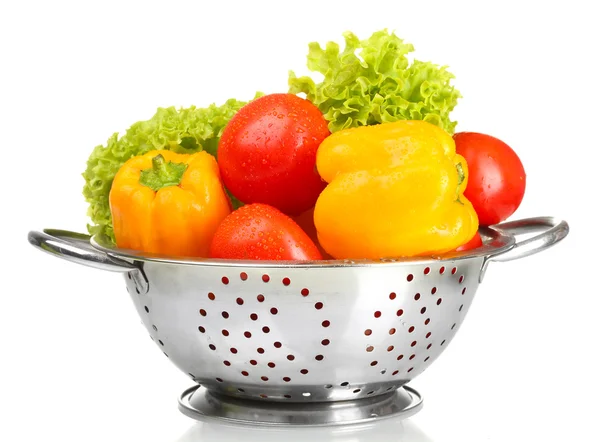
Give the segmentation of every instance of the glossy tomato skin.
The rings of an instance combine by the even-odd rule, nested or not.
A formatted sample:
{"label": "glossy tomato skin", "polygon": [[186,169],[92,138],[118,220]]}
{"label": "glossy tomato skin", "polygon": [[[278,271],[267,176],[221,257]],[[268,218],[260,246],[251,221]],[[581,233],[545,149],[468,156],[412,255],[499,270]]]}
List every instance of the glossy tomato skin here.
{"label": "glossy tomato skin", "polygon": [[265,204],[255,203],[241,207],[227,216],[218,227],[211,244],[210,253],[210,258],[264,260],[319,260],[323,258],[316,245],[297,223],[277,209]]}
{"label": "glossy tomato skin", "polygon": [[455,249],[457,251],[466,251],[470,250],[475,249],[483,245],[482,239],[479,233],[477,231],[471,240]]}
{"label": "glossy tomato skin", "polygon": [[314,104],[293,94],[277,93],[260,97],[241,108],[226,126],[219,142],[217,157],[223,182],[232,194],[244,203],[264,203],[275,207],[288,215],[298,215],[312,207],[326,184],[320,177],[316,169],[316,153],[320,144],[330,133],[324,116]]}
{"label": "glossy tomato skin", "polygon": [[526,185],[526,174],[522,162],[513,149],[501,140],[490,135],[473,132],[459,132],[453,135],[456,145],[456,152],[464,157],[467,163],[469,176],[466,189],[464,195],[472,204],[478,216],[480,225],[486,226],[499,223],[510,217],[520,205],[524,196]]}

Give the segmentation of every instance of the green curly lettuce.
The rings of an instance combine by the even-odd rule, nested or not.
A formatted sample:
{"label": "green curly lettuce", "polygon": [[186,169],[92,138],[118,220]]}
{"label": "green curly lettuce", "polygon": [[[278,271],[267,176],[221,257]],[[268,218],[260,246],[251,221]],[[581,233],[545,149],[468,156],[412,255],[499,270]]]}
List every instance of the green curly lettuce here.
{"label": "green curly lettuce", "polygon": [[[153,117],[148,120],[136,122],[119,138],[116,132],[108,140],[105,146],[100,144],[94,148],[87,161],[87,167],[83,175],[85,180],[83,194],[89,205],[87,213],[93,223],[86,226],[91,235],[104,234],[114,242],[115,240],[109,203],[109,194],[113,180],[117,172],[126,161],[134,156],[142,155],[152,150],[169,150],[180,153],[193,153],[203,150],[216,157],[218,142],[226,125],[236,112],[248,102],[230,99],[220,106],[213,104],[204,108],[191,107],[178,109],[174,107],[159,108]],[[241,203],[232,197],[233,207],[238,207]],[[261,96],[260,91],[254,98]]]}
{"label": "green curly lettuce", "polygon": [[324,49],[316,42],[310,43],[307,64],[309,70],[324,74],[323,82],[317,83],[309,76],[298,77],[290,70],[288,80],[289,92],[294,94],[305,93],[307,99],[317,105],[329,122],[329,129],[333,132],[346,128],[405,120],[424,120],[440,126],[452,135],[457,124],[448,117],[462,95],[449,83],[455,76],[447,71],[447,67],[415,60],[410,64],[407,55],[415,50],[412,46],[385,29],[374,33],[366,40],[360,40],[351,32],[344,32],[345,46],[342,52],[336,42],[328,42]]}

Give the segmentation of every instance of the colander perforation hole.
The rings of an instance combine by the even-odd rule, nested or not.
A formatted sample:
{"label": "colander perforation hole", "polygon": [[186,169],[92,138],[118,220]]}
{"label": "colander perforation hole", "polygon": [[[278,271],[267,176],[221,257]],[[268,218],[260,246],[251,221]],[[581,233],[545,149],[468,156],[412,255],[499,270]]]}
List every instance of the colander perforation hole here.
{"label": "colander perforation hole", "polygon": [[328,384],[324,385],[325,390],[326,389],[330,389],[333,388],[333,385],[329,384]]}
{"label": "colander perforation hole", "polygon": [[216,380],[216,381],[220,383],[224,382],[223,379],[217,377]]}
{"label": "colander perforation hole", "polygon": [[374,391],[371,391],[367,392],[367,395],[371,395],[374,394]]}
{"label": "colander perforation hole", "polygon": [[373,352],[374,348],[374,347],[370,345],[366,347],[366,351],[369,352]]}
{"label": "colander perforation hole", "polygon": [[216,350],[216,346],[213,344],[209,344],[209,346],[210,350],[214,351]]}
{"label": "colander perforation hole", "polygon": [[360,389],[356,389],[352,391],[354,392],[353,393],[357,394],[358,393],[362,390]]}
{"label": "colander perforation hole", "polygon": [[324,306],[325,305],[321,302],[317,302],[316,304],[315,302],[315,309],[319,310],[323,308]]}
{"label": "colander perforation hole", "polygon": [[408,274],[406,279],[407,279],[408,282],[411,282],[414,278],[415,277],[411,274]]}
{"label": "colander perforation hole", "polygon": [[417,345],[417,341],[412,341],[411,343],[411,347],[415,347]]}
{"label": "colander perforation hole", "polygon": [[237,391],[241,393],[245,393],[245,390],[241,388],[238,388]]}
{"label": "colander perforation hole", "polygon": [[168,358],[169,358],[169,355],[165,352],[163,352],[164,355]]}
{"label": "colander perforation hole", "polygon": [[408,329],[409,334],[410,333],[413,333],[415,329],[415,327],[414,326],[410,326]]}
{"label": "colander perforation hole", "polygon": [[229,335],[229,331],[225,329],[223,329],[221,333],[222,333],[223,336],[228,337]]}
{"label": "colander perforation hole", "polygon": [[397,296],[395,292],[391,292],[389,295],[389,299],[392,300],[396,299],[396,295]]}
{"label": "colander perforation hole", "polygon": [[245,331],[244,334],[245,337],[249,339],[249,338],[253,337],[252,336],[251,332],[247,331]]}
{"label": "colander perforation hole", "polygon": [[410,355],[409,360],[413,360],[416,356],[415,354],[411,354],[411,357]]}
{"label": "colander perforation hole", "polygon": [[461,293],[463,296],[466,292],[467,288],[465,287],[464,287],[461,292]]}
{"label": "colander perforation hole", "polygon": [[255,360],[250,360],[249,362],[251,365],[255,366],[259,363]]}
{"label": "colander perforation hole", "polygon": [[198,329],[200,333],[205,333],[206,331],[206,330],[203,326],[199,326]]}
{"label": "colander perforation hole", "polygon": [[451,330],[454,330],[455,326],[456,328],[456,323],[455,323],[451,326]]}
{"label": "colander perforation hole", "polygon": [[308,296],[310,292],[308,288],[303,288],[301,291],[301,295],[304,297],[307,297]]}
{"label": "colander perforation hole", "polygon": [[259,398],[260,397],[264,399],[266,399],[269,397],[265,394],[261,394],[263,393],[259,394]]}
{"label": "colander perforation hole", "polygon": [[402,316],[404,312],[403,309],[398,309],[396,313],[398,317]]}
{"label": "colander perforation hole", "polygon": [[425,325],[428,325],[430,322],[431,321],[430,318],[427,318],[424,322]]}
{"label": "colander perforation hole", "polygon": [[204,317],[208,316],[207,315],[207,314],[206,310],[202,309],[200,309],[199,312],[200,315]]}
{"label": "colander perforation hole", "polygon": [[135,290],[137,295],[138,293],[138,295],[141,294],[138,287],[136,285]]}
{"label": "colander perforation hole", "polygon": [[238,352],[238,350],[236,348],[232,347],[231,349],[230,347],[230,352],[233,354],[237,354]]}
{"label": "colander perforation hole", "polygon": [[265,382],[266,382],[270,379],[266,376],[261,376],[261,380]]}
{"label": "colander perforation hole", "polygon": [[294,361],[295,360],[295,356],[291,354],[288,354],[286,358],[290,361]]}
{"label": "colander perforation hole", "polygon": [[364,332],[365,336],[370,336],[372,334],[372,330],[370,329],[366,329]]}
{"label": "colander perforation hole", "polygon": [[251,315],[250,313],[250,318],[253,322],[254,321],[258,320],[258,315],[256,313],[252,313]]}
{"label": "colander perforation hole", "polygon": [[273,342],[275,343],[273,344],[275,348],[280,348],[282,347],[282,343],[278,341],[275,341],[277,342]]}
{"label": "colander perforation hole", "polygon": [[349,382],[342,382],[340,385],[340,386],[345,387],[349,386]]}
{"label": "colander perforation hole", "polygon": [[227,311],[223,311],[221,314],[224,319],[228,319],[229,317],[229,313]]}
{"label": "colander perforation hole", "polygon": [[146,313],[149,313],[149,309],[148,306],[144,306],[144,311],[145,309]]}
{"label": "colander perforation hole", "polygon": [[381,311],[375,311],[374,313],[374,317],[376,318],[380,318],[382,315]]}
{"label": "colander perforation hole", "polygon": [[419,300],[421,296],[420,293],[416,293],[414,296],[414,300],[417,301]]}
{"label": "colander perforation hole", "polygon": [[246,281],[248,278],[248,276],[246,272],[241,272],[240,274],[240,278],[242,281]]}
{"label": "colander perforation hole", "polygon": [[324,358],[324,356],[320,354],[319,354],[315,356],[315,360],[320,361],[322,361]]}
{"label": "colander perforation hole", "polygon": [[430,358],[428,355],[424,360],[424,362],[427,362]]}
{"label": "colander perforation hole", "polygon": [[430,272],[430,267],[425,267],[424,272],[425,275],[428,275]]}
{"label": "colander perforation hole", "polygon": [[248,375],[250,374],[246,371],[241,371],[241,374],[246,377],[250,376]]}
{"label": "colander perforation hole", "polygon": [[330,344],[330,340],[328,339],[323,339],[321,342],[322,345],[324,346],[328,346]]}
{"label": "colander perforation hole", "polygon": [[159,330],[158,329],[156,325],[152,325],[152,327],[155,332]]}
{"label": "colander perforation hole", "polygon": [[412,370],[413,372],[414,367],[412,367],[408,369],[407,371],[409,374]]}
{"label": "colander perforation hole", "polygon": [[461,275],[459,278],[458,283],[459,281],[459,284],[463,282],[464,280],[464,275]]}
{"label": "colander perforation hole", "polygon": [[456,274],[457,270],[457,267],[453,267],[453,268],[451,272],[452,275]]}
{"label": "colander perforation hole", "polygon": [[439,272],[441,275],[444,274],[445,270],[445,268],[443,265],[439,270]]}
{"label": "colander perforation hole", "polygon": [[420,311],[421,314],[423,314],[427,311],[426,307],[422,307]]}
{"label": "colander perforation hole", "polygon": [[392,345],[391,345],[387,347],[387,351],[390,352],[394,350],[394,346]]}
{"label": "colander perforation hole", "polygon": [[444,345],[446,341],[444,339],[440,344],[442,347]]}
{"label": "colander perforation hole", "polygon": [[216,298],[215,294],[211,292],[210,291],[207,295],[208,299],[212,301],[214,301]]}
{"label": "colander perforation hole", "polygon": [[301,374],[305,375],[309,373],[309,370],[307,369],[301,369],[300,372]]}
{"label": "colander perforation hole", "polygon": [[276,366],[276,364],[272,362],[268,362],[267,365],[270,368],[275,368]]}
{"label": "colander perforation hole", "polygon": [[434,286],[431,290],[431,294],[433,295],[437,292],[437,288],[435,287]]}
{"label": "colander perforation hole", "polygon": [[378,365],[378,361],[375,360],[370,363],[371,366],[375,366]]}
{"label": "colander perforation hole", "polygon": [[395,370],[392,374],[392,376],[396,376],[399,372],[399,370]]}
{"label": "colander perforation hole", "polygon": [[289,286],[291,282],[290,279],[291,278],[285,277],[282,280],[282,284],[285,286]]}
{"label": "colander perforation hole", "polygon": [[430,332],[428,332],[425,337],[428,338],[430,337],[432,333]]}
{"label": "colander perforation hole", "polygon": [[460,312],[462,312],[463,306],[465,305],[461,304],[458,310]]}
{"label": "colander perforation hole", "polygon": [[244,300],[240,297],[239,296],[236,300],[236,303],[241,306],[242,305],[244,304]]}
{"label": "colander perforation hole", "polygon": [[431,342],[430,344],[428,344],[426,348],[427,348],[428,351],[432,346]]}
{"label": "colander perforation hole", "polygon": [[326,328],[330,326],[330,321],[328,320],[324,320],[321,325],[322,325],[322,327]]}
{"label": "colander perforation hole", "polygon": [[266,326],[262,327],[262,329],[263,333],[268,334],[270,332],[270,328],[267,326]]}
{"label": "colander perforation hole", "polygon": [[225,276],[223,276],[221,280],[224,285],[228,285],[229,283],[229,278]]}
{"label": "colander perforation hole", "polygon": [[438,298],[438,301],[437,299],[436,303],[438,306],[442,303],[442,298]]}
{"label": "colander perforation hole", "polygon": [[229,367],[230,365],[231,367],[231,363],[229,361],[225,360],[223,362],[224,365]]}
{"label": "colander perforation hole", "polygon": [[258,295],[257,296],[257,301],[261,303],[265,301],[265,299],[264,295],[260,294]]}
{"label": "colander perforation hole", "polygon": [[287,399],[291,399],[292,397],[291,395],[287,394],[286,393],[283,397]]}
{"label": "colander perforation hole", "polygon": [[399,361],[403,359],[404,357],[403,353],[402,355],[401,353],[399,356],[398,354],[397,360]]}
{"label": "colander perforation hole", "polygon": [[270,309],[270,313],[273,315],[277,315],[278,313],[278,309],[274,307],[273,307]]}
{"label": "colander perforation hole", "polygon": [[165,345],[162,340],[158,340],[159,344],[162,346],[164,346]]}
{"label": "colander perforation hole", "polygon": [[289,377],[283,377],[283,381],[286,382],[291,382],[291,378]]}
{"label": "colander perforation hole", "polygon": [[258,347],[260,348],[257,348],[257,352],[260,354],[264,354],[265,352],[265,351],[262,347]]}
{"label": "colander perforation hole", "polygon": [[388,335],[394,335],[396,332],[397,331],[396,328],[391,328],[388,333],[390,334]]}
{"label": "colander perforation hole", "polygon": [[263,274],[262,277],[262,281],[266,283],[268,283],[270,280],[270,276],[267,274]]}

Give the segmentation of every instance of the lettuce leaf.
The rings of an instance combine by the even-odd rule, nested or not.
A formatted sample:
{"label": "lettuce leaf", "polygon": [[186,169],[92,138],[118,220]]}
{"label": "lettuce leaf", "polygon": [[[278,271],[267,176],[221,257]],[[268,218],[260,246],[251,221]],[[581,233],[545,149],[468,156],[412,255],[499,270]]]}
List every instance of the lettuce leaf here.
{"label": "lettuce leaf", "polygon": [[[109,194],[114,177],[121,166],[131,157],[141,155],[155,149],[161,150],[165,149],[181,153],[192,153],[204,150],[216,157],[219,139],[226,125],[236,112],[248,102],[230,99],[220,106],[213,104],[204,108],[191,107],[176,109],[175,107],[159,108],[153,117],[148,120],[136,122],[120,138],[116,132],[108,140],[106,145],[99,145],[94,148],[87,161],[87,167],[83,175],[85,180],[83,194],[89,205],[87,213],[93,223],[87,226],[89,234],[106,234],[113,242],[115,241],[109,204]],[[239,201],[233,201],[234,206],[239,205]],[[254,98],[258,98],[262,93],[258,92]]]}
{"label": "lettuce leaf", "polygon": [[330,131],[335,132],[345,128],[411,119],[428,121],[439,126],[453,135],[457,122],[450,120],[450,113],[455,107],[461,95],[450,83],[455,76],[447,71],[447,67],[416,60],[410,63],[407,55],[415,50],[413,46],[385,29],[372,34],[370,38],[361,41],[351,32],[344,32],[345,48],[341,52],[338,43],[328,42],[324,49],[316,42],[310,43],[307,64],[309,70],[323,74],[323,80],[318,84],[309,76],[298,77],[290,70],[288,80],[289,92],[294,94],[305,93],[307,99],[317,105],[329,122]]}

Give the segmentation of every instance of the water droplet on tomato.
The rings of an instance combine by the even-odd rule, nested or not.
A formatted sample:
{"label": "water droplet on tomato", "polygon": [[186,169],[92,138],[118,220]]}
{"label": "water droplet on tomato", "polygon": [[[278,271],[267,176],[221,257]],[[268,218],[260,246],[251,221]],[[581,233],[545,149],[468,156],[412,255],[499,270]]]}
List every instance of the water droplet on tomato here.
{"label": "water droplet on tomato", "polygon": [[279,119],[283,119],[284,117],[284,115],[282,114],[278,114],[277,117]]}
{"label": "water droplet on tomato", "polygon": [[305,132],[304,129],[303,129],[299,127],[297,129],[296,127],[296,132],[299,133],[303,133]]}

